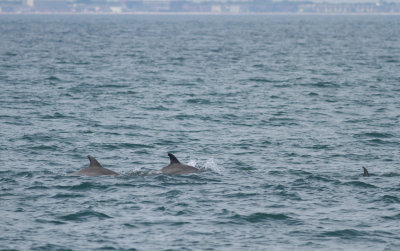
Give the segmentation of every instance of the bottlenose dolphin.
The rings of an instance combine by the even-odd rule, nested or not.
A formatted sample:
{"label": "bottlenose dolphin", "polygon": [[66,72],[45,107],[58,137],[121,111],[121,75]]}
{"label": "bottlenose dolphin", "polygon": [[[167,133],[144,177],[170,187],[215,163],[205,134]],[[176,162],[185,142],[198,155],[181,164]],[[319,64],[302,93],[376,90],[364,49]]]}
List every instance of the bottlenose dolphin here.
{"label": "bottlenose dolphin", "polygon": [[363,169],[364,172],[363,175],[365,177],[369,177],[369,175],[368,171],[364,166]]}
{"label": "bottlenose dolphin", "polygon": [[88,167],[84,168],[81,170],[71,174],[69,175],[77,176],[75,175],[86,176],[93,176],[112,175],[119,175],[119,174],[115,172],[108,169],[102,167],[100,163],[93,157],[89,155],[87,157],[89,158],[90,164]]}
{"label": "bottlenose dolphin", "polygon": [[170,164],[160,170],[164,174],[185,174],[194,173],[200,171],[196,168],[188,165],[184,165],[179,162],[179,161],[173,154],[169,153],[168,154],[168,155],[170,159]]}

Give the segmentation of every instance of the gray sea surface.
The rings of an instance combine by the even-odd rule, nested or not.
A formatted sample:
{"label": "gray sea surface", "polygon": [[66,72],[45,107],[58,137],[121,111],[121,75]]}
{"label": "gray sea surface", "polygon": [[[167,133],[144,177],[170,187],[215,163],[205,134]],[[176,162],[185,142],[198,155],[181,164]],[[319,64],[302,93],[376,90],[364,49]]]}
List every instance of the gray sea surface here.
{"label": "gray sea surface", "polygon": [[[400,16],[150,16],[0,15],[0,250],[400,250]],[[93,155],[104,167],[122,174],[115,177],[74,177],[69,174],[89,165],[86,155]],[[196,166],[202,172],[186,175],[163,175],[158,171],[169,163],[168,152],[174,153],[181,162]],[[362,177],[362,167],[369,169],[370,177]]]}

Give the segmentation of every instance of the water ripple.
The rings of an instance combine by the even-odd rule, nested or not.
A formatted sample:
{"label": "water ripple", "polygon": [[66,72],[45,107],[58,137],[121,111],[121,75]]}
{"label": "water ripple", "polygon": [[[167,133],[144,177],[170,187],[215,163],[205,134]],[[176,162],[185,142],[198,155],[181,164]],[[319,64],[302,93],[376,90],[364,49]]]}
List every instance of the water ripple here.
{"label": "water ripple", "polygon": [[84,210],[74,213],[65,215],[58,217],[60,220],[67,221],[80,222],[84,222],[92,218],[99,220],[109,219],[113,217],[111,217],[106,214],[93,210],[87,209],[88,210]]}
{"label": "water ripple", "polygon": [[[11,250],[134,250],[294,250],[397,250],[400,245],[399,214],[399,139],[400,77],[398,63],[400,56],[399,16],[253,16],[89,15],[0,15],[0,249]],[[95,155],[105,167],[123,173],[116,177],[76,177],[67,175],[88,165],[87,154]],[[200,173],[176,176],[160,174],[160,169],[169,163],[166,153],[172,151],[182,157],[181,161],[199,167]],[[369,169],[370,177],[363,177],[362,166]]]}

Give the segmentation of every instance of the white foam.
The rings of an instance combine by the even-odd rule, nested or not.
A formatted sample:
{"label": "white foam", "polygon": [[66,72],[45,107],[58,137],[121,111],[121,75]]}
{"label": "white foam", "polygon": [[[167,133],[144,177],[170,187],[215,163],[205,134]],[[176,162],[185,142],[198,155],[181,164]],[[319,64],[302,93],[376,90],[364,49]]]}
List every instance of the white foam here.
{"label": "white foam", "polygon": [[224,172],[224,168],[223,167],[218,165],[214,160],[213,158],[209,159],[208,159],[205,164],[204,167],[205,170],[210,170],[217,173],[222,173]]}
{"label": "white foam", "polygon": [[198,161],[194,160],[191,159],[188,163],[187,165],[195,167],[197,163],[197,162]]}

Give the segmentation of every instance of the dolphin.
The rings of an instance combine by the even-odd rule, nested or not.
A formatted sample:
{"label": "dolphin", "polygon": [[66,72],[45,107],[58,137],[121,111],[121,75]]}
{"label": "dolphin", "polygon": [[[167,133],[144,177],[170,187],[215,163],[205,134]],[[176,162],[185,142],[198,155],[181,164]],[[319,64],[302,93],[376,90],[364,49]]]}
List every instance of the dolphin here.
{"label": "dolphin", "polygon": [[364,170],[363,177],[369,177],[369,175],[368,171],[364,166],[363,168],[363,172]]}
{"label": "dolphin", "polygon": [[88,167],[84,168],[81,170],[71,174],[69,175],[76,176],[93,176],[112,175],[119,175],[119,174],[113,171],[102,167],[100,163],[93,157],[89,155],[87,156],[90,162],[90,164]]}
{"label": "dolphin", "polygon": [[173,154],[169,153],[168,154],[168,155],[170,159],[170,164],[161,169],[161,172],[164,174],[185,174],[194,173],[200,171],[196,168],[188,165],[181,164],[179,161]]}

